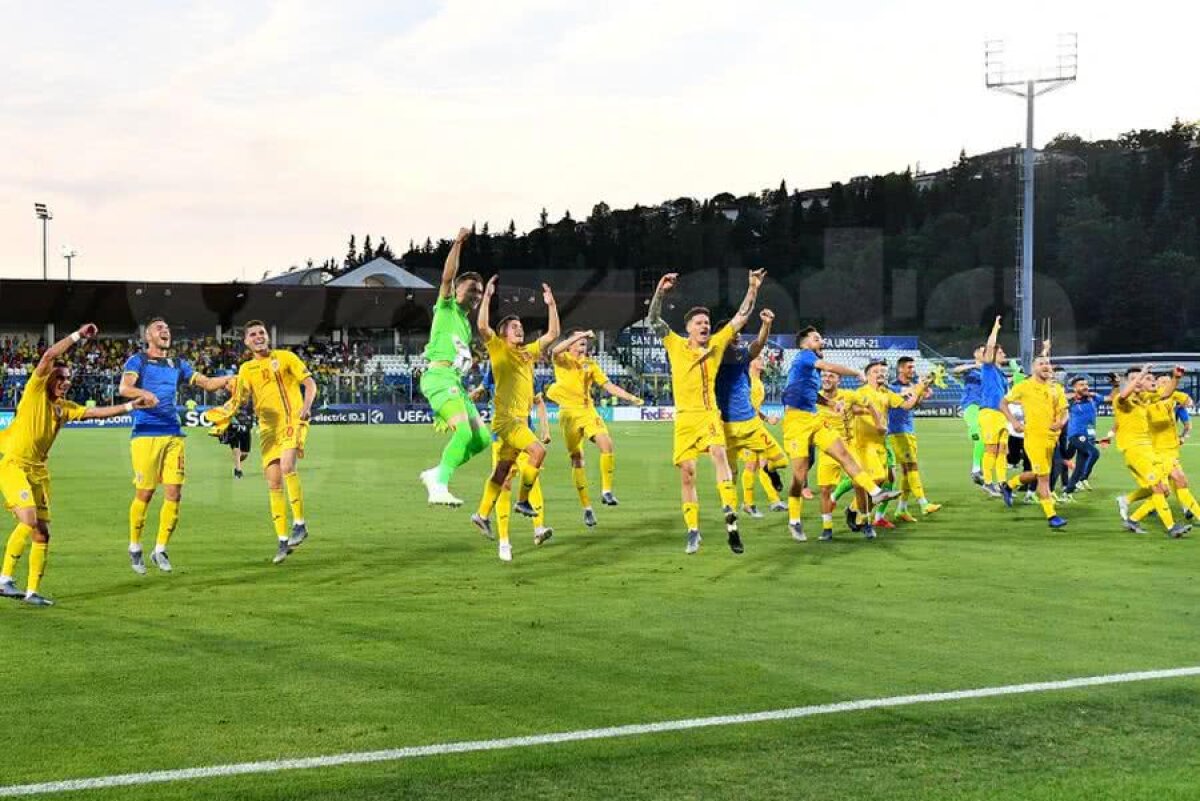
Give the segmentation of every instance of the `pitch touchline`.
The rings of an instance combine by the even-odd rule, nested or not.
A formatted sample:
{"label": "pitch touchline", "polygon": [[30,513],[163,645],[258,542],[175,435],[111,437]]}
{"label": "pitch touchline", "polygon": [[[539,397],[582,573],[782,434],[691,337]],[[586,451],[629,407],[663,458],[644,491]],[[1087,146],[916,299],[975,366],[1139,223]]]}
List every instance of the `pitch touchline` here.
{"label": "pitch touchline", "polygon": [[151,784],[358,764],[388,762],[421,757],[498,750],[688,730],[702,728],[794,719],[820,715],[951,701],[1073,689],[1087,687],[1193,676],[1200,676],[1200,666],[1193,666],[974,689],[877,698],[739,714],[686,719],[498,739],[447,743],[368,752],[357,752],[315,757],[276,760],[107,776],[24,785],[0,786],[0,798]]}

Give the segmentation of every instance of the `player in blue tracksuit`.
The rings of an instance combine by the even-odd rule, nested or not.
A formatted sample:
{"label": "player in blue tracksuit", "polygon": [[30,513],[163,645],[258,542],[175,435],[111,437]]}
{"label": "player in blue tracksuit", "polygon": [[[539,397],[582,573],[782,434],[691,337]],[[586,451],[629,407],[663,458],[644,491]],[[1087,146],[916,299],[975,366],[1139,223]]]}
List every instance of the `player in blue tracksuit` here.
{"label": "player in blue tracksuit", "polygon": [[1065,458],[1075,457],[1075,466],[1064,488],[1064,493],[1073,493],[1078,489],[1091,489],[1087,482],[1100,456],[1100,452],[1096,442],[1096,425],[1098,402],[1092,393],[1086,377],[1078,376],[1071,380],[1072,393],[1068,398],[1069,420],[1065,431],[1066,439]]}

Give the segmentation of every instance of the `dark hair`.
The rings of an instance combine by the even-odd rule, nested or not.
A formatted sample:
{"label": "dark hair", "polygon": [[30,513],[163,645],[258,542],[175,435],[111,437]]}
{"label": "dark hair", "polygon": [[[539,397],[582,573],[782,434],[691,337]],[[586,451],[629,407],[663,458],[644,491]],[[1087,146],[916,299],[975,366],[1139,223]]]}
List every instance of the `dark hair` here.
{"label": "dark hair", "polygon": [[1082,381],[1086,382],[1089,379],[1085,376],[1081,375],[1076,375],[1070,379],[1070,384],[1074,385]]}
{"label": "dark hair", "polygon": [[696,306],[691,308],[685,313],[684,318],[685,326],[694,317],[702,314],[711,318],[711,311],[706,307],[700,306]]}
{"label": "dark hair", "polygon": [[803,328],[797,333],[797,342],[801,341],[811,334],[817,332],[817,327],[809,325]]}
{"label": "dark hair", "polygon": [[503,332],[508,324],[514,321],[519,321],[520,319],[518,315],[512,314],[504,315],[497,323],[494,330],[498,333]]}
{"label": "dark hair", "polygon": [[903,356],[898,359],[897,364],[897,368],[910,363],[915,363],[915,358],[908,356]]}
{"label": "dark hair", "polygon": [[1125,375],[1127,377],[1141,372],[1141,368],[1137,367],[1131,367],[1126,370]]}
{"label": "dark hair", "polygon": [[243,325],[243,332],[247,331],[251,328],[260,326],[266,328],[267,328],[266,324],[264,321],[257,319],[247,320]]}
{"label": "dark hair", "polygon": [[864,374],[867,372],[876,366],[882,366],[887,367],[886,361],[879,359],[873,359],[867,363],[863,370]]}
{"label": "dark hair", "polygon": [[473,280],[478,282],[481,286],[485,283],[480,273],[472,271],[468,271],[460,274],[455,279],[454,285],[457,289],[458,284],[465,281]]}

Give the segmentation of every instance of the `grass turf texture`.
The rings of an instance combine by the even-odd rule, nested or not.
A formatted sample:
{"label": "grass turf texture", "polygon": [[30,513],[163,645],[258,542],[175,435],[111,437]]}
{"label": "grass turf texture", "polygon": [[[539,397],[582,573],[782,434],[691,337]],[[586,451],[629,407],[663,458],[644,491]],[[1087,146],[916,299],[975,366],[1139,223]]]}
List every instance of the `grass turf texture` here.
{"label": "grass turf texture", "polygon": [[[55,530],[45,591],[61,603],[49,611],[0,604],[9,722],[0,759],[0,785],[569,730],[893,695],[1200,664],[1196,541],[1167,541],[1156,522],[1147,538],[1122,532],[1111,496],[1129,484],[1116,452],[1107,451],[1082,502],[1060,507],[1072,523],[1063,533],[1048,532],[1037,506],[1006,509],[968,484],[962,421],[920,421],[924,484],[945,510],[867,544],[837,521],[837,542],[794,544],[780,514],[742,522],[748,553],[738,558],[726,549],[710,465],[700,466],[705,548],[685,557],[668,424],[616,425],[618,509],[597,506],[600,527],[584,529],[559,441],[553,444],[544,481],[554,542],[535,551],[528,520],[513,515],[514,564],[504,565],[467,521],[488,464],[479,458],[456,477],[453,489],[469,501],[463,510],[428,509],[415,474],[433,462],[444,440],[421,426],[315,428],[302,469],[312,538],[286,564],[272,567],[273,542],[257,460],[240,483],[229,476],[228,450],[193,434],[181,523],[171,549],[176,574],[135,577],[125,555],[129,479],[128,440],[117,431],[67,431],[53,453]],[[95,798],[843,797],[914,798],[1168,798],[1194,792],[1193,724],[1200,712],[1199,680],[1185,680],[906,708],[680,734],[86,793]],[[811,536],[819,529],[817,503],[808,502],[805,522]],[[1200,476],[1196,449],[1187,446],[1184,461]],[[156,526],[157,498],[146,531]]]}

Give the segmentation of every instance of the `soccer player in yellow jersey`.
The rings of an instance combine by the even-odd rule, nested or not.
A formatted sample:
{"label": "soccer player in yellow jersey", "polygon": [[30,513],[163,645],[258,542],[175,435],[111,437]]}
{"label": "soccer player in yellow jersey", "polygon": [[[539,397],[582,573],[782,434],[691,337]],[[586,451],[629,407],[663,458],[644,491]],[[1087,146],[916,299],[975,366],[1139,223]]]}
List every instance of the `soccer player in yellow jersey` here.
{"label": "soccer player in yellow jersey", "polygon": [[[1176,524],[1167,499],[1169,491],[1168,481],[1169,473],[1154,448],[1149,416],[1149,405],[1170,396],[1175,388],[1168,386],[1169,391],[1161,394],[1156,388],[1151,364],[1139,369],[1131,368],[1127,371],[1124,382],[1114,390],[1111,399],[1113,410],[1116,447],[1122,452],[1127,466],[1139,488],[1128,495],[1118,496],[1118,505],[1126,528],[1135,533],[1145,533],[1139,523],[1152,511],[1157,513],[1169,536],[1178,538],[1187,532],[1188,526],[1183,523]],[[1137,501],[1144,501],[1135,511],[1129,513],[1129,505]]]}
{"label": "soccer player in yellow jersey", "polygon": [[[853,449],[854,418],[857,412],[869,410],[858,402],[859,396],[856,390],[840,388],[841,375],[831,371],[823,371],[821,375],[822,386],[818,400],[818,413],[827,419],[839,434],[848,448]],[[823,452],[819,457],[817,481],[821,496],[822,528],[820,541],[831,541],[833,537],[833,514],[836,507],[835,490],[845,474],[840,462]]]}
{"label": "soccer player in yellow jersey", "polygon": [[[282,563],[308,536],[301,483],[297,470],[299,460],[304,454],[312,408],[317,392],[316,382],[302,360],[292,350],[272,349],[266,324],[260,320],[250,320],[244,326],[244,342],[252,357],[240,366],[230,398],[222,407],[211,409],[204,415],[222,429],[247,400],[252,400],[258,424],[262,463],[268,490],[270,512],[277,541],[277,550],[272,562]],[[292,518],[290,534],[287,525],[289,505]]]}
{"label": "soccer player in yellow jersey", "polygon": [[686,337],[674,333],[663,319],[661,312],[665,296],[677,285],[678,273],[669,273],[660,279],[648,311],[649,324],[662,339],[670,367],[675,408],[673,461],[680,471],[683,516],[687,530],[685,552],[692,555],[700,548],[699,504],[696,486],[696,459],[707,452],[715,467],[718,490],[723,509],[729,546],[734,553],[742,553],[744,549],[737,526],[737,497],[726,448],[724,427],[716,399],[716,376],[726,350],[749,319],[758,290],[766,273],[763,269],[749,272],[749,284],[743,301],[728,325],[712,334],[709,309],[695,306],[685,314]]}
{"label": "soccer player in yellow jersey", "polygon": [[1156,395],[1146,409],[1153,447],[1167,473],[1169,486],[1178,498],[1189,521],[1200,515],[1200,507],[1190,490],[1187,476],[1183,469],[1180,457],[1181,440],[1179,435],[1177,421],[1177,409],[1189,409],[1192,405],[1192,400],[1187,394],[1177,390],[1178,381],[1184,374],[1183,368],[1177,367],[1169,374],[1158,376],[1155,383]]}
{"label": "soccer player in yellow jersey", "polygon": [[[1016,475],[1001,484],[1002,497],[1007,506],[1012,506],[1013,492],[1021,486],[1036,480],[1040,504],[1050,528],[1059,529],[1067,525],[1067,521],[1056,513],[1054,497],[1050,488],[1050,476],[1060,435],[1069,418],[1066,396],[1062,385],[1054,381],[1054,368],[1049,357],[1049,342],[1047,341],[1040,356],[1034,360],[1032,376],[1014,386],[1002,399],[1000,409],[1015,431],[1024,435],[1023,445],[1031,470]],[[1009,408],[1009,403],[1020,403],[1023,411],[1023,420],[1016,419]]]}
{"label": "soccer player in yellow jersey", "polygon": [[[913,391],[902,396],[887,385],[888,369],[883,360],[873,360],[864,369],[866,383],[857,390],[855,401],[859,409],[855,415],[855,424],[851,450],[854,460],[870,480],[877,485],[887,480],[887,458],[886,441],[888,412],[894,409],[909,410],[919,403],[933,377],[927,375],[913,387]],[[872,499],[867,487],[857,484],[856,491],[858,522],[866,539],[874,539],[876,535],[871,515]]]}
{"label": "soccer player in yellow jersey", "polygon": [[[477,328],[486,346],[495,383],[493,433],[500,445],[495,468],[485,483],[479,507],[471,520],[486,537],[492,537],[490,517],[510,472],[515,463],[521,478],[515,511],[528,517],[537,517],[537,511],[530,502],[530,494],[539,475],[546,453],[545,447],[528,423],[534,396],[534,365],[546,347],[559,338],[560,324],[556,303],[549,285],[542,284],[543,298],[548,310],[547,333],[530,344],[525,344],[523,323],[515,314],[502,317],[494,331],[490,324],[490,304],[499,277],[494,275],[487,284],[479,307]],[[511,545],[502,541],[500,545],[500,559],[511,561]],[[517,461],[521,453],[527,454],[527,460]]]}
{"label": "soccer player in yellow jersey", "polygon": [[[87,323],[46,350],[26,382],[13,419],[5,432],[0,469],[0,491],[18,523],[8,538],[0,574],[0,596],[21,599],[32,606],[51,606],[54,602],[40,594],[40,585],[46,566],[50,536],[50,477],[47,465],[49,451],[63,425],[72,421],[107,418],[148,407],[147,400],[139,398],[125,404],[101,407],[86,407],[64,399],[72,381],[71,368],[54,363],[81,339],[97,336],[97,326]],[[26,588],[22,592],[13,583],[16,564],[31,539],[32,543]]]}
{"label": "soccer player in yellow jersey", "polygon": [[[766,459],[753,449],[742,448],[737,456],[743,463],[742,479],[743,512],[754,518],[760,518],[764,515],[759,512],[755,503],[755,481],[760,483],[768,499],[769,511],[786,512],[788,507],[782,501],[779,493],[782,489],[782,480],[779,476],[777,467],[773,468]],[[763,413],[762,408],[766,395],[766,390],[762,377],[765,356],[761,353],[749,362],[748,371],[750,386],[750,403],[757,418],[769,427],[779,424],[780,416]]]}
{"label": "soccer player in yellow jersey", "polygon": [[615,460],[612,437],[594,404],[592,387],[599,387],[610,394],[637,406],[643,405],[642,400],[613,383],[588,352],[590,340],[594,338],[594,331],[574,329],[552,350],[555,382],[545,389],[545,396],[559,406],[559,417],[571,465],[574,484],[583,512],[584,523],[589,527],[595,526],[597,521],[589,496],[583,453],[583,442],[588,441],[595,443],[600,452],[602,504],[616,507],[619,503],[613,492]]}

